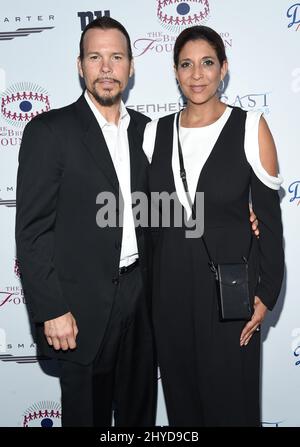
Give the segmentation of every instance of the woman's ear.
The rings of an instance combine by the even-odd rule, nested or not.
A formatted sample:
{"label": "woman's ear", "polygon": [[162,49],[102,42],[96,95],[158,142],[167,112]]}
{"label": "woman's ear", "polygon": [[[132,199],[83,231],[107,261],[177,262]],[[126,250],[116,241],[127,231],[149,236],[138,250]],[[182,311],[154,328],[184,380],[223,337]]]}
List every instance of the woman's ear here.
{"label": "woman's ear", "polygon": [[177,68],[175,65],[173,66],[175,77],[177,84],[179,84],[178,77]]}
{"label": "woman's ear", "polygon": [[228,63],[226,59],[223,63],[222,67],[221,68],[221,78],[223,81],[228,71]]}

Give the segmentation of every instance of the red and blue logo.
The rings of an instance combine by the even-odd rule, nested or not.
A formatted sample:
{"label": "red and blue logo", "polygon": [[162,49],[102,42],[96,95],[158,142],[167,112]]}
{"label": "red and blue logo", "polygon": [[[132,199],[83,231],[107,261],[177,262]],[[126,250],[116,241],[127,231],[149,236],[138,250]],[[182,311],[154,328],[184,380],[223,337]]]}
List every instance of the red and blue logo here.
{"label": "red and blue logo", "polygon": [[61,406],[59,403],[51,401],[43,401],[34,404],[27,409],[24,413],[23,418],[23,427],[43,427],[48,428],[57,427],[61,426]]}
{"label": "red and blue logo", "polygon": [[210,8],[208,0],[157,0],[157,17],[161,25],[169,31],[178,33],[182,31],[184,28],[196,25],[203,25],[208,19],[210,15]]}
{"label": "red and blue logo", "polygon": [[1,115],[10,125],[18,127],[23,127],[33,118],[37,115],[49,110],[50,108],[49,96],[46,90],[38,85],[26,82],[21,82],[11,86],[2,93],[0,98],[1,108]]}

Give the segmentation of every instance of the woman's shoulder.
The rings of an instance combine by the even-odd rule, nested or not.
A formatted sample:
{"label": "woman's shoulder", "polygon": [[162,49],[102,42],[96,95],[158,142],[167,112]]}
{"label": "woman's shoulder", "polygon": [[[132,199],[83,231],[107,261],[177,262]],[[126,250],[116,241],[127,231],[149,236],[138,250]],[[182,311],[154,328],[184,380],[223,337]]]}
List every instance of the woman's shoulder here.
{"label": "woman's shoulder", "polygon": [[242,108],[237,106],[233,106],[228,104],[226,104],[229,109],[235,114],[237,114],[247,116],[248,111]]}
{"label": "woman's shoulder", "polygon": [[177,112],[152,120],[151,122],[147,123],[145,131],[147,134],[151,134],[156,133],[157,128],[158,126],[172,124],[174,121]]}
{"label": "woman's shoulder", "polygon": [[261,111],[260,110],[247,112],[247,116],[245,132],[245,151],[246,157],[254,172],[261,182],[270,188],[275,190],[279,189],[283,181],[282,177],[278,173],[277,155],[274,140]]}
{"label": "woman's shoulder", "polygon": [[246,131],[249,131],[250,129],[254,129],[256,130],[260,120],[260,118],[263,114],[264,113],[260,110],[247,110],[240,108],[242,107],[228,105],[228,106],[232,111],[234,116],[235,115],[239,115],[245,118],[246,126]]}
{"label": "woman's shoulder", "polygon": [[176,114],[177,113],[173,113],[153,120],[147,124],[145,129],[144,136],[143,145],[143,149],[150,163],[151,163],[153,153],[156,139],[157,131],[161,132],[167,130],[168,128],[173,129],[173,125]]}

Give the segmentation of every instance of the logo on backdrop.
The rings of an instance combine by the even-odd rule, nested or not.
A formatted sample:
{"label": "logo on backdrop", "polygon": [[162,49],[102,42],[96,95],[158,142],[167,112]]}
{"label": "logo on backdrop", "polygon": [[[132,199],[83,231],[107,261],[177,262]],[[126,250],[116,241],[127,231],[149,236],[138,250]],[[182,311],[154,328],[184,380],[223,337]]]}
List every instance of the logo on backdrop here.
{"label": "logo on backdrop", "polygon": [[208,20],[210,13],[210,9],[208,0],[157,0],[157,17],[161,25],[169,31],[177,33],[181,32],[184,28],[196,25],[203,25]]}
{"label": "logo on backdrop", "polygon": [[184,105],[183,97],[179,97],[178,102],[159,103],[139,104],[126,104],[126,107],[128,107],[142,113],[147,114],[162,114],[173,113],[178,111],[182,109]]}
{"label": "logo on backdrop", "polygon": [[93,11],[77,12],[77,16],[79,17],[81,26],[81,31],[83,31],[86,26],[87,25],[96,18],[104,16],[106,16],[110,17],[110,10],[104,10],[102,11]]}
{"label": "logo on backdrop", "polygon": [[[0,361],[7,363],[16,363],[21,364],[36,363],[40,361],[51,360],[50,358],[43,356],[39,356],[35,355],[31,356],[16,356],[9,354],[0,354]],[[6,348],[5,343],[1,343],[1,337],[0,340],[0,352],[5,352]],[[1,334],[1,328],[0,330],[0,336]],[[19,346],[21,346],[20,343]]]}
{"label": "logo on backdrop", "polygon": [[294,356],[298,359],[295,362],[295,366],[296,366],[300,365],[300,357],[299,359],[300,353],[300,344],[295,348],[294,352]]}
{"label": "logo on backdrop", "polygon": [[7,308],[9,306],[17,306],[21,305],[21,307],[25,304],[25,300],[23,288],[21,287],[19,279],[21,278],[21,274],[18,261],[15,257],[12,263],[12,267],[14,274],[16,278],[16,285],[12,285],[1,287],[0,285],[0,310]]}
{"label": "logo on backdrop", "polygon": [[[18,286],[7,286],[2,288],[2,291],[0,287],[0,309],[8,306],[9,305],[16,305],[25,304],[24,292],[21,286],[17,285]],[[18,261],[15,257],[14,259],[13,264],[13,269],[16,279],[20,279],[21,275]]]}
{"label": "logo on backdrop", "polygon": [[249,93],[242,95],[238,94],[233,97],[229,97],[225,94],[221,95],[220,99],[224,102],[230,105],[239,107],[245,110],[251,110],[260,111],[266,114],[270,113],[269,104],[269,92],[263,92],[261,93]]}
{"label": "logo on backdrop", "polygon": [[288,192],[290,193],[290,197],[289,202],[295,202],[295,203],[298,207],[300,203],[300,180],[296,180],[290,184],[288,188]]}
{"label": "logo on backdrop", "polygon": [[300,364],[300,328],[293,328],[291,336],[292,334],[293,340],[291,346],[294,358],[295,366],[299,366]]}
{"label": "logo on backdrop", "polygon": [[[142,37],[133,40],[133,45],[134,57],[138,57],[148,53],[156,54],[165,53],[172,53],[175,41],[177,36],[184,28],[196,25],[203,25],[211,17],[209,2],[206,0],[156,0],[156,13],[160,26],[172,34],[167,34],[162,31],[154,30],[146,32]],[[226,49],[232,46],[232,39],[229,32],[219,32],[222,38]]]}
{"label": "logo on backdrop", "polygon": [[184,96],[180,95],[177,100],[177,102],[157,103],[140,104],[130,105],[126,104],[126,107],[128,107],[145,114],[158,114],[158,115],[177,112],[181,110],[182,108],[186,107],[186,100]]}
{"label": "logo on backdrop", "polygon": [[0,206],[3,205],[1,206],[12,207],[16,207],[16,200],[9,200],[1,199],[0,197]]}
{"label": "logo on backdrop", "polygon": [[[26,342],[22,341],[15,341],[15,340],[11,342],[6,340],[6,338],[2,339],[0,338],[0,352],[6,353],[6,354],[0,355],[0,360],[4,362],[29,363],[35,363],[40,360],[49,360],[48,358],[43,356],[37,355],[37,350],[36,343],[33,341],[31,333],[28,337]],[[12,352],[15,354],[7,354],[8,352]],[[20,355],[20,353],[24,355]]]}
{"label": "logo on backdrop", "polygon": [[49,96],[46,90],[39,85],[27,82],[20,82],[9,87],[0,95],[1,109],[1,115],[9,125],[16,127],[24,127],[33,117],[46,111],[50,110]]}
{"label": "logo on backdrop", "polygon": [[22,136],[23,132],[22,130],[10,129],[6,126],[0,126],[0,148],[10,148],[17,145],[19,146],[21,143]]}
{"label": "logo on backdrop", "polygon": [[24,413],[23,418],[23,427],[45,427],[49,428],[61,426],[61,406],[59,403],[52,401],[43,401],[35,403],[28,408]]}
{"label": "logo on backdrop", "polygon": [[35,34],[39,34],[45,31],[51,30],[55,28],[54,26],[31,26],[34,25],[45,25],[49,23],[52,24],[55,19],[55,15],[23,15],[25,16],[3,17],[0,20],[0,22],[6,25],[10,26],[10,30],[2,31],[0,33],[0,41],[6,41],[15,39],[15,38],[31,36]]}
{"label": "logo on backdrop", "polygon": [[25,302],[24,293],[22,288],[18,286],[7,286],[2,288],[2,291],[0,288],[0,310],[6,308],[13,305],[17,306],[25,304]]}
{"label": "logo on backdrop", "polygon": [[11,40],[18,37],[26,37],[32,34],[39,33],[43,31],[52,29],[55,27],[35,27],[33,28],[19,28],[13,31],[4,32],[0,32],[0,41],[4,41]]}
{"label": "logo on backdrop", "polygon": [[[1,187],[0,185],[0,206],[4,206],[9,208],[14,207],[16,206],[15,193],[14,187],[12,186],[7,186]],[[5,195],[8,194],[9,194],[9,196]],[[1,136],[1,132],[0,134]]]}
{"label": "logo on backdrop", "polygon": [[292,28],[296,30],[294,31],[298,31],[300,28],[300,3],[295,3],[289,7],[286,14],[287,16],[290,20],[288,24],[288,28]]}

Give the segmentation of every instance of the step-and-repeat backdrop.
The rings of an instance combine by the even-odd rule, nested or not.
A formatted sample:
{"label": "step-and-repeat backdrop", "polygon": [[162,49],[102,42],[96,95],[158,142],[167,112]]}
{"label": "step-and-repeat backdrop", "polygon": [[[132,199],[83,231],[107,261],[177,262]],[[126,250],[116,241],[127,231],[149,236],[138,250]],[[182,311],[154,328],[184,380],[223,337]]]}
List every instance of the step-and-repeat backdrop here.
{"label": "step-and-repeat backdrop", "polygon": [[[80,35],[85,25],[98,16],[110,15],[123,23],[131,36],[135,62],[135,75],[125,96],[126,105],[154,118],[178,111],[182,102],[174,78],[172,63],[172,51],[177,32],[188,26],[204,24],[217,30],[224,40],[229,62],[229,73],[222,101],[249,110],[262,110],[275,137],[284,182],[281,191],[286,257],[286,276],[279,301],[274,311],[269,314],[263,328],[262,385],[262,418],[264,426],[300,426],[300,315],[298,255],[300,251],[299,224],[300,201],[299,142],[300,110],[300,4],[292,0],[255,0],[244,2],[237,0],[72,0],[72,2],[27,0],[12,0],[1,3],[0,20],[0,251],[0,426],[59,426],[61,417],[60,394],[56,365],[50,360],[37,358],[30,325],[28,320],[15,252],[14,232],[17,158],[24,127],[37,113],[63,106],[74,101],[82,92],[76,66]],[[168,425],[160,386],[157,425]]]}

